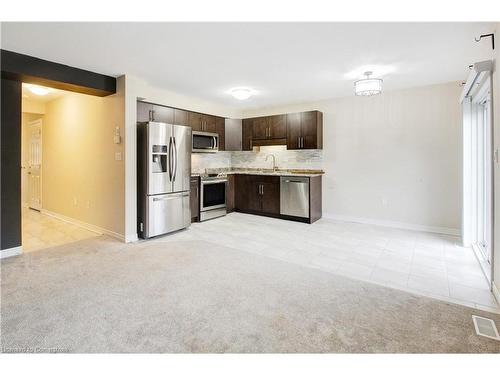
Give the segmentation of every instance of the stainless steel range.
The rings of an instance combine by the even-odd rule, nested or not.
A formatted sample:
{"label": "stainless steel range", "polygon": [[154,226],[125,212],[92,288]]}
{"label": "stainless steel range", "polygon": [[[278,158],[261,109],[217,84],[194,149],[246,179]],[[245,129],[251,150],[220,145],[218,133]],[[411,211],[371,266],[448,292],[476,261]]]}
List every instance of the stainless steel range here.
{"label": "stainless steel range", "polygon": [[209,174],[201,175],[200,200],[200,221],[203,221],[226,215],[227,211],[226,208],[226,190],[227,178],[226,174],[221,173],[219,174]]}

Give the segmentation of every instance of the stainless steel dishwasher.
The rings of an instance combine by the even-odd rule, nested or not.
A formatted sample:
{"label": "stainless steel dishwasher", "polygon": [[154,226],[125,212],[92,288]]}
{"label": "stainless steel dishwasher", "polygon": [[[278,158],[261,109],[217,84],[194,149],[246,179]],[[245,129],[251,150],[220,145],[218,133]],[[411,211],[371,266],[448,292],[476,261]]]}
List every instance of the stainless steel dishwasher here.
{"label": "stainless steel dishwasher", "polygon": [[298,217],[309,218],[309,177],[281,177],[280,182],[280,214]]}

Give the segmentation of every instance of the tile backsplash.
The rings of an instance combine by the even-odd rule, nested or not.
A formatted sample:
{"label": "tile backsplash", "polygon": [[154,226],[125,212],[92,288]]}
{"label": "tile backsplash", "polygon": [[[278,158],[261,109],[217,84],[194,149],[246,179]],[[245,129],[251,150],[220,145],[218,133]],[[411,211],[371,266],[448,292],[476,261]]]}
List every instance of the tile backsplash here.
{"label": "tile backsplash", "polygon": [[286,146],[270,146],[266,147],[260,147],[260,151],[243,151],[221,152],[210,154],[192,154],[192,169],[193,173],[203,173],[207,167],[208,169],[217,168],[272,168],[272,160],[270,157],[266,162],[266,157],[270,154],[274,154],[276,158],[276,167],[283,169],[323,169],[323,159],[322,150],[286,150]]}

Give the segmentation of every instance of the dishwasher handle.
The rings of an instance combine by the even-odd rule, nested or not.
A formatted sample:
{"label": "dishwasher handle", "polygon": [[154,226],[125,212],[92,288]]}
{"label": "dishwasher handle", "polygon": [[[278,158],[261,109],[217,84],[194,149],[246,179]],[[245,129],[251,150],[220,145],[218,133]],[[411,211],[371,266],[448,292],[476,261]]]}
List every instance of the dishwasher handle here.
{"label": "dishwasher handle", "polygon": [[287,183],[294,183],[307,184],[308,182],[309,181],[299,180],[295,180],[285,179],[284,182]]}

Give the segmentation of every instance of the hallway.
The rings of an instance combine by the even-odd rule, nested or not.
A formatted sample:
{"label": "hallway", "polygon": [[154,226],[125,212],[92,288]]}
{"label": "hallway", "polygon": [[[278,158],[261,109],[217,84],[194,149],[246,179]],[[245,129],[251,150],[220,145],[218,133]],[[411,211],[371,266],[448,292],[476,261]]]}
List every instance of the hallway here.
{"label": "hallway", "polygon": [[23,208],[22,215],[23,222],[22,229],[22,240],[23,252],[32,252],[74,242],[99,236],[99,234],[70,223],[28,208]]}

